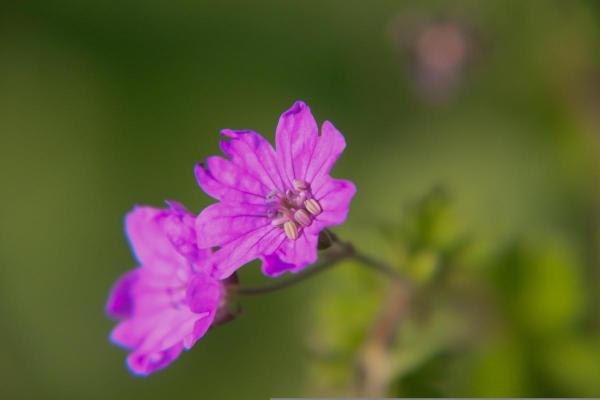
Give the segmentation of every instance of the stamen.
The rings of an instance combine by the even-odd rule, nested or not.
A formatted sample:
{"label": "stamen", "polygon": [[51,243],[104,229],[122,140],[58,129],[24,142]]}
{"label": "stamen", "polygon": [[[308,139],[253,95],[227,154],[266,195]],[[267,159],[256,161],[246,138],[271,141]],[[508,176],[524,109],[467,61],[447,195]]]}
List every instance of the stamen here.
{"label": "stamen", "polygon": [[272,226],[283,228],[288,239],[292,240],[296,240],[299,236],[302,229],[311,225],[313,221],[314,217],[322,213],[322,208],[319,202],[312,197],[310,186],[309,182],[299,179],[292,180],[292,188],[282,192],[273,191],[267,197],[268,210],[266,214],[271,221]]}
{"label": "stamen", "polygon": [[302,190],[294,199],[293,204],[295,208],[302,208],[303,206],[303,204],[307,197],[307,192],[303,191]]}
{"label": "stamen", "polygon": [[295,221],[300,224],[300,225],[305,227],[310,225],[312,223],[312,219],[309,213],[303,209],[300,209],[295,212],[294,217]]}
{"label": "stamen", "polygon": [[298,228],[295,222],[293,221],[286,221],[283,226],[286,236],[291,240],[296,240],[298,237]]}
{"label": "stamen", "polygon": [[317,200],[311,198],[304,201],[304,205],[307,211],[309,211],[312,215],[316,216],[320,214],[322,212],[322,208]]}
{"label": "stamen", "polygon": [[286,216],[282,215],[281,216],[274,218],[271,222],[272,226],[280,226],[285,224],[290,219]]}
{"label": "stamen", "polygon": [[295,179],[293,182],[293,186],[296,191],[301,192],[309,190],[310,186],[307,182],[303,180]]}

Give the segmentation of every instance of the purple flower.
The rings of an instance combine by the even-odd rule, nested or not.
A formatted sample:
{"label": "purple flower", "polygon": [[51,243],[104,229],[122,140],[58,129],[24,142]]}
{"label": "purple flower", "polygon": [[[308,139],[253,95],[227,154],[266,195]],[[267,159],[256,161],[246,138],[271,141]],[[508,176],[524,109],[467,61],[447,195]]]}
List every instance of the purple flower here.
{"label": "purple flower", "polygon": [[214,156],[196,167],[196,175],[200,186],[206,193],[220,201],[203,210],[196,221],[199,248],[219,248],[215,255],[215,275],[220,278],[227,277],[244,264],[258,258],[262,259],[264,274],[274,277],[288,271],[296,272],[316,261],[318,236],[325,227],[341,224],[347,217],[350,202],[356,191],[355,186],[350,181],[334,179],[328,174],[345,147],[344,136],[328,121],[323,123],[320,136],[316,122],[307,105],[302,102],[297,102],[281,116],[276,131],[276,149],[257,132],[225,130],[221,132],[228,140],[221,141],[221,149],[229,159]]}
{"label": "purple flower", "polygon": [[184,349],[190,349],[207,331],[220,311],[219,307],[224,301],[224,286],[208,274],[211,251],[197,249],[194,225],[195,218],[181,205],[171,202],[169,209],[159,209],[148,207],[137,207],[126,216],[126,231],[140,266],[124,274],[113,287],[106,306],[107,313],[120,321],[111,333],[111,341],[132,351],[127,358],[127,365],[135,375],[147,375],[165,367],[175,360]]}

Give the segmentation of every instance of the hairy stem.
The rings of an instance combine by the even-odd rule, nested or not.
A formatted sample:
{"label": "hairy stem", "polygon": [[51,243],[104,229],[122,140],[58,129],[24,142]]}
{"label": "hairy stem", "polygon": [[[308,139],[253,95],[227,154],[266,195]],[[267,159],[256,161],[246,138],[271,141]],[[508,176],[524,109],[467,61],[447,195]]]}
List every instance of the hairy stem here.
{"label": "hairy stem", "polygon": [[283,280],[279,280],[273,283],[262,286],[252,287],[239,287],[237,290],[237,294],[246,296],[251,295],[258,295],[273,292],[292,286],[305,280],[338,264],[338,262],[351,257],[352,253],[347,251],[347,249],[341,249],[328,254],[324,260],[316,265],[290,277],[290,278]]}
{"label": "hairy stem", "polygon": [[393,279],[398,281],[404,278],[390,266],[384,262],[373,258],[359,251],[349,242],[342,242],[333,233],[328,232],[334,244],[324,257],[323,261],[310,268],[303,271],[284,280],[279,280],[273,283],[262,286],[252,287],[238,287],[236,290],[237,294],[245,296],[265,294],[283,289],[301,282],[319,273],[327,270],[344,260],[353,259],[364,265]]}
{"label": "hairy stem", "polygon": [[363,253],[355,252],[352,256],[355,260],[366,266],[371,268],[381,273],[394,280],[403,280],[404,278],[394,269],[388,264],[380,260],[371,257]]}

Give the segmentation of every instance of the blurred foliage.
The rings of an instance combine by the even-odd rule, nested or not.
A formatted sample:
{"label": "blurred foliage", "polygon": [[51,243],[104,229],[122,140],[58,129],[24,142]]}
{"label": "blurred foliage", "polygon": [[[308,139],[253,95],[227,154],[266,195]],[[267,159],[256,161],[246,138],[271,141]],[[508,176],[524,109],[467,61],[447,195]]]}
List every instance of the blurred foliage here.
{"label": "blurred foliage", "polygon": [[[447,360],[453,359],[450,353],[469,335],[464,318],[465,307],[458,303],[465,294],[469,282],[451,282],[464,259],[469,258],[468,241],[452,209],[448,193],[443,188],[436,188],[421,200],[406,209],[406,216],[401,224],[386,224],[381,230],[381,235],[389,245],[392,263],[398,271],[416,286],[407,315],[401,319],[397,337],[390,350],[390,363],[397,389],[389,394],[397,396],[433,396],[444,393],[437,387],[440,383],[436,377]],[[313,375],[318,392],[331,390],[331,394],[349,392],[355,384],[359,373],[357,363],[371,326],[381,309],[390,286],[389,280],[358,264],[350,263],[339,267],[323,285],[320,295],[313,300],[316,314],[312,345],[316,355]]]}
{"label": "blurred foliage", "polygon": [[[588,0],[533,2],[510,0],[411,1],[381,0],[367,4],[360,0],[250,1],[125,0],[119,1],[32,0],[0,3],[0,304],[2,355],[0,362],[0,398],[95,399],[157,399],[187,397],[263,399],[273,396],[346,395],[355,389],[355,368],[360,349],[389,292],[388,281],[350,262],[304,285],[272,295],[245,300],[243,317],[213,331],[167,370],[147,379],[133,379],[123,366],[124,352],[107,342],[112,323],[102,313],[109,286],[133,261],[122,233],[122,216],[136,203],[160,205],[164,199],[178,199],[196,212],[211,202],[195,185],[192,168],[199,159],[217,153],[219,128],[252,128],[272,138],[277,116],[299,98],[309,103],[319,121],[331,119],[347,138],[348,146],[333,175],[352,179],[359,187],[348,222],[335,233],[393,264],[416,284],[411,306],[391,349],[389,392],[394,395],[567,396],[599,395],[600,325],[600,117],[599,5]],[[242,282],[251,284],[263,278],[252,265],[240,272]]]}
{"label": "blurred foliage", "polygon": [[[387,391],[378,395],[409,397],[453,396],[457,397],[566,396],[593,396],[600,392],[600,386],[594,377],[600,370],[600,350],[597,326],[590,325],[590,319],[597,310],[591,306],[582,274],[583,265],[569,241],[547,232],[533,239],[519,238],[507,244],[481,250],[463,230],[446,191],[437,188],[407,209],[402,223],[386,225],[381,234],[391,246],[393,265],[416,285],[407,315],[400,320],[398,331],[389,351],[388,368],[392,370]],[[314,354],[312,377],[315,392],[333,394],[353,392],[359,375],[359,363],[368,335],[386,299],[383,295],[392,286],[386,278],[376,277],[367,267],[348,263],[321,284],[321,293],[314,299],[315,321],[311,343]]]}

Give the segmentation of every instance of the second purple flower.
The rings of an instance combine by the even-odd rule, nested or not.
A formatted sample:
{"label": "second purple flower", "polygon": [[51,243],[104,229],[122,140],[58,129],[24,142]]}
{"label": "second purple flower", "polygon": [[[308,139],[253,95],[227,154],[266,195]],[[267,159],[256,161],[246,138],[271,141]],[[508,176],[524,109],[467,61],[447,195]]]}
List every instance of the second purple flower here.
{"label": "second purple flower", "polygon": [[317,245],[319,234],[325,227],[342,224],[347,216],[351,200],[357,190],[352,182],[333,178],[329,175],[332,167],[343,151],[346,144],[343,136],[328,120],[322,124],[320,136],[317,124],[307,105],[302,102],[297,102],[281,116],[276,131],[276,149],[257,132],[225,130],[221,132],[228,140],[221,141],[221,149],[229,159],[217,156],[211,157],[196,167],[196,176],[200,186],[205,192],[220,201],[202,210],[196,221],[198,246],[202,248],[220,248],[214,255],[215,275],[222,280],[250,261],[261,258],[265,275],[276,276],[288,271],[297,272],[317,260]]}

